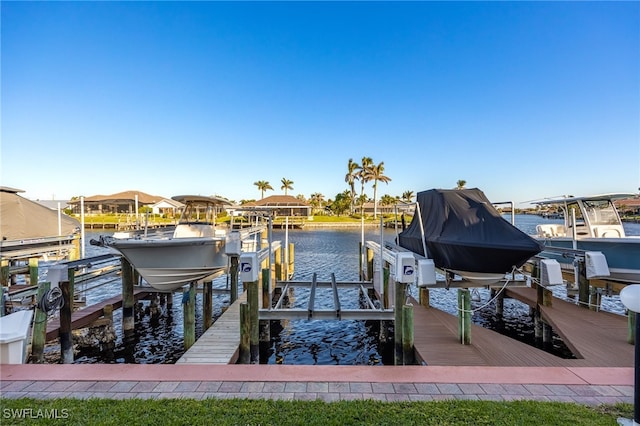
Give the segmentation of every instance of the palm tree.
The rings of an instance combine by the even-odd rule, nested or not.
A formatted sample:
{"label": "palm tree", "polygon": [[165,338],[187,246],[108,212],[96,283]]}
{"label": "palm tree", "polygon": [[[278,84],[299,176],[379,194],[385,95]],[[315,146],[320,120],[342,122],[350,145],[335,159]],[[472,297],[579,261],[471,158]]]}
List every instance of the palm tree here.
{"label": "palm tree", "polygon": [[322,209],[324,200],[324,195],[320,193],[315,193],[311,194],[310,199],[309,201],[314,210]]}
{"label": "palm tree", "polygon": [[384,175],[384,162],[381,162],[377,165],[372,165],[370,170],[370,174],[369,178],[374,181],[373,185],[374,193],[374,220],[377,216],[377,186],[378,182],[382,182],[387,183],[392,179]]}
{"label": "palm tree", "polygon": [[459,190],[464,189],[465,185],[466,185],[466,181],[464,180],[458,180],[457,183],[457,187],[455,189]]}
{"label": "palm tree", "polygon": [[402,195],[402,200],[407,203],[411,203],[414,196],[414,195],[413,191],[405,191]]}
{"label": "palm tree", "polygon": [[335,200],[331,204],[331,211],[335,214],[339,216],[349,209],[349,204],[351,199],[350,194],[348,189],[343,192],[336,195]]}
{"label": "palm tree", "polygon": [[390,206],[395,205],[399,198],[386,194],[382,196],[380,200],[380,204],[383,206]]}
{"label": "palm tree", "polygon": [[355,180],[359,179],[356,171],[359,169],[359,165],[350,158],[348,162],[348,172],[345,176],[345,180],[349,185],[351,193],[350,213],[353,214],[355,195]]}
{"label": "palm tree", "polygon": [[361,165],[358,166],[357,178],[361,183],[361,193],[359,198],[361,207],[361,214],[364,214],[364,202],[366,201],[366,197],[364,193],[364,188],[365,184],[371,180],[371,170],[373,166],[373,160],[369,157],[363,157],[362,160]]}
{"label": "palm tree", "polygon": [[264,198],[264,192],[268,190],[273,190],[273,188],[268,181],[258,181],[253,183],[256,185],[261,192],[261,199]]}
{"label": "palm tree", "polygon": [[285,191],[285,195],[287,195],[288,191],[288,190],[293,189],[293,186],[292,186],[294,182],[285,178],[282,178],[281,181],[282,184],[281,189],[283,189]]}

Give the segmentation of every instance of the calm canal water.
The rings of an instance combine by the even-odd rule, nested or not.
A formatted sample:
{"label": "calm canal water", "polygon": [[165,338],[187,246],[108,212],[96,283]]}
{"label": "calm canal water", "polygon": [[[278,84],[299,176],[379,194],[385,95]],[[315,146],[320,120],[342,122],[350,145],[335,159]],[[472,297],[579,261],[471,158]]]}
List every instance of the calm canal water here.
{"label": "calm canal water", "polygon": [[[392,353],[378,344],[376,322],[344,320],[340,321],[299,320],[284,321],[272,328],[271,346],[264,349],[262,362],[273,364],[306,365],[380,365],[392,362]],[[183,342],[181,292],[175,292],[173,307],[160,306],[162,314],[153,318],[142,313],[149,308],[149,302],[143,302],[140,316],[136,318],[136,331],[131,341],[123,342],[121,328],[121,309],[113,313],[117,337],[115,350],[103,352],[85,350],[76,355],[76,363],[174,363],[184,353]],[[288,240],[295,245],[295,275],[292,279],[310,281],[315,272],[319,280],[329,280],[332,272],[338,280],[358,280],[358,247],[361,240],[361,229],[341,229],[289,230]],[[534,345],[533,326],[526,306],[514,300],[505,299],[503,319],[495,318],[493,303],[478,310],[490,300],[489,291],[482,289],[473,293],[472,309],[478,309],[472,318],[473,322]],[[119,277],[102,280],[103,285],[84,293],[88,305],[121,293],[121,283]],[[431,289],[431,305],[455,315],[457,310],[457,290]],[[560,222],[529,215],[516,215],[516,226],[528,233],[534,233],[536,224]],[[356,308],[358,304],[358,289],[344,289],[339,292],[343,308]],[[622,314],[624,310],[617,296],[603,296],[603,310]],[[229,293],[214,293],[214,317],[218,317],[229,303]],[[316,295],[316,307],[333,306],[333,294],[318,288]],[[306,308],[308,301],[308,290],[297,288],[292,299],[292,306]],[[197,295],[196,310],[196,338],[202,333],[202,320],[201,295]],[[380,229],[365,229],[365,240],[380,241]],[[226,276],[214,280],[214,289],[224,290],[229,288]],[[553,347],[546,350],[562,355],[566,350],[560,340],[555,339]],[[87,257],[103,253],[105,249],[86,244]],[[640,224],[625,224],[628,235],[640,235]],[[285,231],[273,230],[273,240],[285,241]],[[567,298],[566,291],[562,285],[553,289],[557,297]],[[394,239],[395,231],[386,228],[383,238],[388,241]],[[108,233],[86,232],[86,241]],[[412,294],[417,297],[417,289],[411,288]],[[89,286],[93,287],[98,283],[92,282]],[[82,291],[82,285],[76,291]]]}

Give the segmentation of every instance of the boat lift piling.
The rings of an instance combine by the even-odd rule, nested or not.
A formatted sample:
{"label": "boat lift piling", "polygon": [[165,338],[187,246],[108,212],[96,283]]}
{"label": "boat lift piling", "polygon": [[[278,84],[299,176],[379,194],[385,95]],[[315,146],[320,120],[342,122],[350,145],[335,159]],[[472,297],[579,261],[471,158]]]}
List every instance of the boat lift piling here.
{"label": "boat lift piling", "polygon": [[[31,356],[35,363],[44,363],[44,349],[46,342],[47,313],[40,309],[39,304],[35,309],[34,322],[32,336],[32,343]],[[40,301],[50,289],[50,282],[43,282],[38,285],[37,301]]]}
{"label": "boat lift piling", "polygon": [[183,287],[183,297],[182,301],[183,305],[183,310],[184,346],[187,351],[195,342],[195,312],[196,290],[196,282],[191,282],[187,288],[187,286]]}
{"label": "boat lift piling", "polygon": [[470,292],[468,288],[458,289],[458,330],[459,342],[464,345],[471,345],[471,318],[472,314],[470,302]]}
{"label": "boat lift piling", "polygon": [[213,281],[208,281],[203,284],[203,330],[207,330],[213,323]]}
{"label": "boat lift piling", "polygon": [[230,268],[229,272],[230,276],[230,304],[232,304],[237,300],[238,296],[238,275],[239,255],[230,255]]}
{"label": "boat lift piling", "polygon": [[60,310],[60,328],[59,337],[62,359],[62,364],[69,364],[73,363],[74,358],[72,336],[71,332],[72,328],[71,326],[72,308],[73,299],[71,297],[71,286],[68,279],[59,283],[60,288],[62,292],[63,304]]}
{"label": "boat lift piling", "polygon": [[123,311],[122,316],[122,326],[124,338],[125,340],[129,340],[133,336],[135,327],[134,308],[135,301],[134,296],[134,269],[127,259],[121,256],[122,291],[122,307]]}
{"label": "boat lift piling", "polygon": [[[408,285],[414,281],[415,273],[415,260],[412,254],[406,251],[393,251],[380,244],[368,240],[365,245],[366,257],[366,264],[362,275],[372,280],[374,293],[378,295],[382,302],[385,309],[389,308],[388,304],[393,300],[394,352],[394,365],[410,365],[415,363],[413,319],[413,305],[407,303],[408,295]],[[388,329],[390,322],[382,320],[380,326],[380,331],[381,342],[384,344],[391,334]],[[382,274],[374,266],[374,261],[377,253]],[[394,274],[389,273],[393,268]]]}

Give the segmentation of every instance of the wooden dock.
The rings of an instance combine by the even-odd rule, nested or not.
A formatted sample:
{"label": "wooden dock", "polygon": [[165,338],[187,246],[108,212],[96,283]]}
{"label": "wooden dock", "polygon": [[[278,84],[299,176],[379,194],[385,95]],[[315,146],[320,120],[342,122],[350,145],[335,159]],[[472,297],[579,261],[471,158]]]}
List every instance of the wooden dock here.
{"label": "wooden dock", "polygon": [[[549,323],[578,359],[564,359],[527,344],[474,324],[471,327],[471,345],[462,345],[458,340],[458,317],[434,308],[425,308],[413,300],[414,308],[414,344],[417,358],[428,365],[457,366],[556,366],[591,367],[634,367],[634,346],[627,343],[627,318],[622,316],[603,312],[594,312],[555,298],[552,307],[541,306],[542,318]],[[527,304],[536,303],[536,290],[529,288],[509,288],[507,296],[517,298]]]}
{"label": "wooden dock", "polygon": [[[563,340],[565,344],[581,362],[580,366],[634,367],[634,346],[627,343],[628,325],[627,317],[602,311],[596,312],[557,298],[553,298],[552,306],[539,306],[541,316]],[[536,300],[536,290],[528,287],[507,289],[506,296],[519,300],[531,306]]]}
{"label": "wooden dock", "polygon": [[179,364],[235,364],[238,358],[240,341],[240,304],[246,302],[247,293],[245,291],[214,323],[183,355],[176,363]]}
{"label": "wooden dock", "polygon": [[[627,343],[627,317],[604,312],[594,312],[554,297],[552,306],[540,306],[542,318],[548,323],[575,355],[577,359],[564,359],[540,349],[477,325],[471,324],[471,345],[462,345],[458,339],[458,317],[432,307],[426,308],[413,299],[414,313],[414,342],[416,358],[427,365],[438,366],[499,366],[582,367],[634,367],[634,346]],[[239,306],[246,301],[246,292],[234,302],[176,363],[183,364],[232,364],[237,362],[240,340]],[[531,306],[536,306],[536,289],[518,287],[508,288],[506,296],[518,299]]]}
{"label": "wooden dock", "polygon": [[[103,310],[105,306],[112,305],[114,310],[122,307],[122,296],[118,295],[98,303],[73,312],[71,318],[71,329],[77,329],[86,327],[104,315]],[[59,317],[48,321],[46,335],[46,341],[50,341],[59,337],[60,323]],[[156,291],[152,289],[145,289],[139,288],[134,290],[134,300],[144,299]]]}

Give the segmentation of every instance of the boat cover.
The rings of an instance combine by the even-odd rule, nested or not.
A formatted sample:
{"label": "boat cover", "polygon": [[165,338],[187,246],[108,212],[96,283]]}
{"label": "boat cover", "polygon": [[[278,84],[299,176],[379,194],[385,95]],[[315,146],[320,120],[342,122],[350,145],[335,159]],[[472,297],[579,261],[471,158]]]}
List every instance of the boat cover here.
{"label": "boat cover", "polygon": [[520,267],[531,257],[542,251],[542,245],[504,219],[480,189],[447,190],[435,189],[419,192],[417,198],[421,214],[427,251],[426,256],[423,248],[421,226],[417,210],[408,228],[399,234],[398,244],[411,251],[433,259],[436,266],[443,269],[487,273],[506,273],[511,271],[514,266]]}
{"label": "boat cover", "polygon": [[[0,233],[3,240],[17,240],[34,238],[53,237],[59,235],[58,222],[58,212],[29,199],[24,198],[17,194],[18,190],[13,190],[9,188],[0,188]],[[80,221],[63,213],[60,218],[61,222],[60,227],[63,235],[72,235],[80,229]]]}

